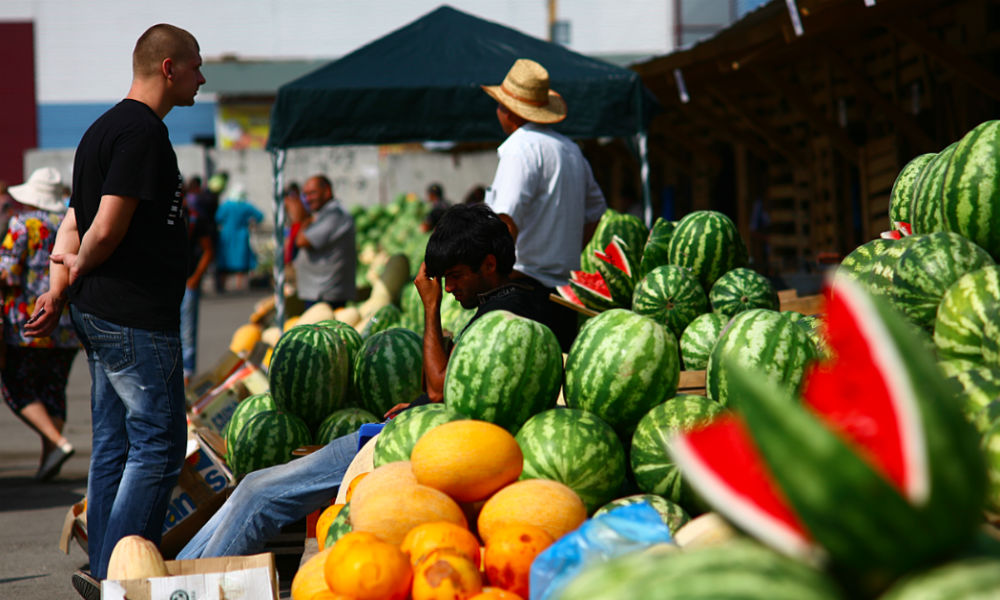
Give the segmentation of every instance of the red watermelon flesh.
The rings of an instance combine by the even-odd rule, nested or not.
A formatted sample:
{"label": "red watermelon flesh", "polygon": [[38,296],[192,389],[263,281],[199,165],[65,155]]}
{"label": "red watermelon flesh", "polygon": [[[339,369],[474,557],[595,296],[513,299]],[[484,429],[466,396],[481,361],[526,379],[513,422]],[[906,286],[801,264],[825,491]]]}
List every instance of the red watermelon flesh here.
{"label": "red watermelon flesh", "polygon": [[557,293],[564,299],[572,303],[582,307],[585,307],[584,303],[580,300],[573,290],[571,286],[569,284],[556,287]]}
{"label": "red watermelon flesh", "polygon": [[605,297],[610,301],[611,295],[605,282],[600,273],[589,273],[581,271],[572,271],[570,280],[579,286],[587,289],[597,295]]}
{"label": "red watermelon flesh", "polygon": [[758,538],[792,555],[809,554],[813,546],[809,535],[781,491],[756,447],[745,423],[735,414],[723,414],[705,426],[680,433],[671,440],[669,451],[687,479],[728,518]]}
{"label": "red watermelon flesh", "polygon": [[803,400],[826,425],[849,441],[865,459],[891,482],[913,503],[925,500],[929,492],[929,477],[918,410],[911,386],[893,343],[866,295],[854,284],[841,278],[833,282],[833,295],[828,299],[824,331],[831,353],[831,358],[814,366],[806,375],[803,387]]}
{"label": "red watermelon flesh", "polygon": [[630,262],[621,245],[623,243],[616,235],[603,251],[595,251],[595,257],[611,265],[624,272],[628,277],[632,277],[632,270]]}

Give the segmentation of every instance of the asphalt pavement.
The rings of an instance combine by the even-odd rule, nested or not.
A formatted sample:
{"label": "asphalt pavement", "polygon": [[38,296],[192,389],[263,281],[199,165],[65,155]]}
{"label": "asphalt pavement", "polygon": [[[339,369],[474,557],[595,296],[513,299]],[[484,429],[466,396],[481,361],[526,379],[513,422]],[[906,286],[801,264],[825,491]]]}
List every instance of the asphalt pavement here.
{"label": "asphalt pavement", "polygon": [[[5,407],[0,408],[0,558],[0,600],[54,600],[79,598],[69,582],[73,571],[88,562],[86,554],[74,541],[67,555],[58,549],[58,542],[68,508],[84,496],[91,448],[89,399],[90,381],[85,354],[81,351],[74,362],[68,388],[68,416],[65,434],[76,450],[53,481],[39,484],[33,480],[41,449],[40,438]],[[202,296],[199,329],[199,368],[208,368],[227,350],[234,329],[247,321],[256,302],[268,295],[267,291],[239,291],[218,295],[207,293]]]}

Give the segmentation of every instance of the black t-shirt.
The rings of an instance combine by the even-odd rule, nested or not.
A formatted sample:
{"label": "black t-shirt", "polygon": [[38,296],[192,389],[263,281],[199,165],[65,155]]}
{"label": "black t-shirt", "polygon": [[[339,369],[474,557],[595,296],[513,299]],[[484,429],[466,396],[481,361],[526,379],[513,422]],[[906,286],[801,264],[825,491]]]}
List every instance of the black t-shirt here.
{"label": "black t-shirt", "polygon": [[79,309],[120,325],[150,330],[178,330],[180,304],[183,296],[188,266],[188,249],[186,225],[182,207],[182,181],[166,127],[158,116],[144,103],[126,99],[102,115],[85,133],[75,154],[71,206],[74,210],[81,240],[93,222],[103,194],[137,198],[139,202],[124,238],[107,260],[72,285],[69,298]]}
{"label": "black t-shirt", "polygon": [[531,277],[518,277],[499,287],[480,296],[480,304],[477,311],[467,325],[466,329],[481,316],[492,310],[506,310],[520,316],[540,322],[550,328],[557,337],[563,352],[567,352],[576,334],[577,317],[574,312],[551,301],[549,296],[553,291]]}

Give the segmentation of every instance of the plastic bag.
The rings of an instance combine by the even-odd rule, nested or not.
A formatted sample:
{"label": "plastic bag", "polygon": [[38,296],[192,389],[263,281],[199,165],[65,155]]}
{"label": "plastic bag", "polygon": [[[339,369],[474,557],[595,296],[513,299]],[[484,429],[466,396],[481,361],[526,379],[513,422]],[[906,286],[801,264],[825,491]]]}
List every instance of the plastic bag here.
{"label": "plastic bag", "polygon": [[576,530],[561,538],[534,559],[530,572],[530,600],[548,600],[556,597],[569,582],[589,564],[607,561],[614,557],[644,549],[656,544],[673,542],[669,529],[663,522],[658,512],[649,503],[641,502],[614,509],[602,515],[588,520]]}

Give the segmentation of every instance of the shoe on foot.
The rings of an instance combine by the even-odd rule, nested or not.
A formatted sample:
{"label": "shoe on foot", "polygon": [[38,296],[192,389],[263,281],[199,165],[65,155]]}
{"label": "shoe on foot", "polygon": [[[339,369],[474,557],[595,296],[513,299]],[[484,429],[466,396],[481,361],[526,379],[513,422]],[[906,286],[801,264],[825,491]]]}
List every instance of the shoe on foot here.
{"label": "shoe on foot", "polygon": [[73,573],[71,581],[74,588],[84,600],[100,600],[101,594],[100,583],[88,573],[82,570],[78,570]]}
{"label": "shoe on foot", "polygon": [[45,457],[35,477],[39,481],[47,481],[54,477],[59,471],[61,467],[75,452],[73,446],[67,442],[63,445],[55,448]]}

